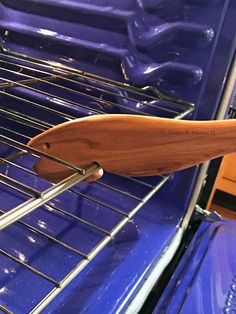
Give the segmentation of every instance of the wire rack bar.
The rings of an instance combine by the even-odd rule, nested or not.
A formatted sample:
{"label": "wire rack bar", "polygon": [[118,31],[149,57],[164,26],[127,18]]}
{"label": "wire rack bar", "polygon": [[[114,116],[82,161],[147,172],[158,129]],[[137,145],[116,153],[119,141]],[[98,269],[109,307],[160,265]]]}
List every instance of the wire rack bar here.
{"label": "wire rack bar", "polygon": [[93,174],[94,172],[99,170],[101,168],[95,164],[88,168],[85,175],[81,175],[80,173],[75,173],[69,177],[55,185],[46,190],[40,194],[40,198],[31,198],[8,212],[0,216],[0,231],[16,221],[32,211],[38,207],[41,206],[50,200],[68,189],[74,185],[82,181]]}
{"label": "wire rack bar", "polygon": [[[105,207],[111,210],[120,214],[120,215],[128,217],[128,216],[129,215],[124,212],[106,203],[96,199],[83,193],[73,190],[75,189],[70,189],[72,192],[78,195],[82,196],[82,197],[92,201],[93,202],[100,205]],[[97,182],[98,185],[101,182]],[[109,186],[110,188],[112,187],[110,186]]]}
{"label": "wire rack bar", "polygon": [[[4,47],[1,47],[3,52],[2,55],[4,57],[9,58],[20,61],[20,62],[24,61],[38,67],[43,67],[48,70],[57,71],[68,74],[75,75],[84,79],[89,79],[87,80],[105,84],[106,86],[115,87],[119,90],[124,90],[132,93],[138,96],[144,96],[144,93],[149,100],[156,100],[157,98],[183,106],[190,108],[196,108],[195,103],[181,99],[176,98],[162,93],[157,89],[153,86],[146,86],[142,88],[138,88],[132,85],[131,85],[103,77],[89,73],[73,68],[71,68],[60,63],[52,61],[48,61],[35,58],[18,53],[10,51],[5,50]],[[149,94],[150,91],[153,94]],[[119,97],[121,95],[117,94]]]}
{"label": "wire rack bar", "polygon": [[32,127],[36,128],[42,132],[49,128],[50,126],[50,125],[44,122],[43,123],[39,120],[35,118],[31,118],[30,116],[20,113],[17,112],[11,109],[7,109],[2,106],[0,106],[0,114],[3,116],[9,116],[12,121],[18,121],[18,120],[22,122],[22,124]]}
{"label": "wire rack bar", "polygon": [[[6,127],[0,126],[0,129],[5,131],[9,132],[14,135],[20,135],[28,141],[32,138],[31,137],[24,134],[19,134],[19,132],[12,130],[11,129]],[[26,151],[22,151],[20,152],[16,154],[14,154],[15,156],[14,160],[15,159],[21,156],[22,155],[26,155],[27,153]],[[8,160],[9,160],[9,157],[5,158]]]}
{"label": "wire rack bar", "polygon": [[5,307],[1,305],[0,306],[0,310],[6,314],[15,314],[9,310]]}
{"label": "wire rack bar", "polygon": [[[87,259],[87,255],[78,250],[70,246],[59,240],[54,237],[51,236],[40,230],[39,229],[32,226],[20,220],[18,220],[17,223],[38,234],[39,234],[44,237],[67,249],[79,255],[83,258]],[[6,213],[4,211],[0,210],[0,213],[2,214]]]}
{"label": "wire rack bar", "polygon": [[75,166],[65,161],[55,157],[51,156],[50,155],[39,151],[39,150],[32,148],[30,148],[26,145],[20,142],[13,139],[0,134],[0,142],[17,149],[21,151],[21,152],[30,153],[35,156],[38,157],[44,157],[56,162],[58,162],[62,164],[67,167],[79,172],[82,174],[85,174],[86,170]]}
{"label": "wire rack bar", "polygon": [[[0,67],[0,71],[11,73],[20,76],[26,77],[30,79],[32,83],[41,83],[51,85],[51,86],[65,90],[67,92],[71,93],[88,98],[92,100],[109,106],[116,107],[120,109],[127,110],[132,113],[140,115],[140,111],[135,109],[130,108],[110,101],[99,98],[95,96],[89,95],[86,93],[82,92],[54,83],[47,79],[43,78],[36,78],[30,75],[25,74],[16,72],[12,70],[10,70]],[[6,81],[7,81],[11,84],[13,84],[16,86],[18,85],[22,87],[27,87],[27,88],[32,90],[36,90],[37,89],[30,88],[28,85],[5,79],[1,77],[0,79]],[[52,95],[43,91],[42,93],[48,96]],[[145,113],[141,113],[144,115],[150,115],[152,114]],[[168,109],[164,109],[164,111],[169,111]],[[62,100],[66,100],[63,97]]]}
{"label": "wire rack bar", "polygon": [[49,208],[53,209],[58,212],[62,213],[67,216],[74,219],[75,220],[85,225],[91,227],[89,228],[95,229],[95,230],[107,235],[110,235],[110,233],[109,231],[94,224],[84,219],[77,217],[77,216],[70,213],[56,206],[49,203],[50,204],[46,204]]}
{"label": "wire rack bar", "polygon": [[29,192],[31,196],[40,197],[41,197],[41,193],[37,190],[29,186],[18,181],[3,174],[0,174],[0,180],[1,182],[5,182],[9,184],[10,185],[18,187],[19,190],[23,192],[21,193],[28,192]]}
{"label": "wire rack bar", "polygon": [[[13,166],[28,173],[32,175],[36,175],[36,173],[31,170],[28,169],[13,162],[13,161],[12,162],[10,158],[10,161],[9,158],[1,158],[0,156],[0,162],[8,164]],[[16,158],[20,157],[18,155],[16,156],[14,156],[14,159],[12,156],[12,160],[16,159]]]}
{"label": "wire rack bar", "polygon": [[22,261],[14,256],[6,252],[1,249],[0,250],[0,254],[1,254],[7,257],[17,263],[23,266],[35,274],[38,275],[51,283],[57,287],[60,287],[60,283],[55,280],[52,278],[41,272],[28,264],[23,261]]}
{"label": "wire rack bar", "polygon": [[[60,71],[56,71],[53,68],[53,72],[57,72],[61,73],[59,77],[59,75],[52,74],[52,72],[45,71],[33,68],[32,67],[23,65],[19,63],[10,62],[5,60],[0,60],[0,63],[3,63],[16,66],[22,68],[20,69],[25,69],[39,73],[50,75],[48,76],[40,79],[51,81],[59,78],[62,80],[82,86],[91,89],[91,84],[90,84],[75,80],[72,80],[71,77],[78,77],[77,75],[73,74],[68,74],[64,72]],[[104,93],[121,98],[135,102],[138,100],[136,99],[128,96],[124,96],[108,90],[101,88],[102,87],[93,86],[93,89],[102,93]],[[29,78],[31,79],[19,81],[19,83],[24,85],[33,84],[40,82],[37,78]],[[17,83],[11,82],[3,84],[0,84],[0,89],[6,89],[15,86],[17,86]],[[157,105],[153,106],[152,104],[148,104],[148,106],[154,107],[158,108],[162,110],[167,110],[170,112],[175,112],[175,111],[168,109],[162,107]],[[19,58],[11,56],[7,56],[17,60],[19,60]],[[82,95],[88,97],[87,93]],[[33,62],[29,61],[27,62],[31,63],[36,64]],[[155,93],[157,93],[156,91],[155,89]],[[155,99],[153,96],[153,100]],[[158,94],[161,95],[161,93]],[[0,55],[1,57],[1,52]]]}
{"label": "wire rack bar", "polygon": [[[53,98],[55,98],[65,103],[77,106],[88,110],[88,107],[84,105],[81,103],[75,102],[62,97],[57,95],[46,92],[42,90],[39,91],[38,89],[32,87],[25,84],[23,84],[18,81],[16,82],[8,79],[2,78],[0,79],[10,83],[14,83],[16,87],[22,87],[34,92],[39,93],[46,96]],[[95,113],[104,114],[104,112],[100,110],[96,109],[92,108],[94,109],[90,109],[91,111]],[[4,93],[4,91],[1,92]]]}
{"label": "wire rack bar", "polygon": [[50,108],[44,106],[40,104],[29,100],[12,94],[4,91],[5,92],[0,91],[0,93],[1,93],[11,98],[21,101],[26,102],[24,103],[29,104],[34,107],[41,110],[52,113],[69,121],[75,119],[75,117],[71,115],[63,113],[63,112]]}

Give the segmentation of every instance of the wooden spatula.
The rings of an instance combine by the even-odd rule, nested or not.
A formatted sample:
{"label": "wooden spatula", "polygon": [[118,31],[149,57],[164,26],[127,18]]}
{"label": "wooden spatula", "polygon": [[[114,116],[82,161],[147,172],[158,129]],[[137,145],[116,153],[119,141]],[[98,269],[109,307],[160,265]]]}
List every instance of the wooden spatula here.
{"label": "wooden spatula", "polygon": [[[96,161],[105,171],[132,176],[147,176],[168,173],[190,167],[210,159],[236,151],[236,120],[208,121],[183,121],[161,118],[131,115],[98,115],[83,118],[61,124],[38,135],[29,142],[29,146],[78,166],[85,167]],[[38,175],[52,182],[57,182],[74,172],[58,163],[42,157],[35,165],[34,168]],[[89,180],[95,180],[101,177],[101,173],[96,173]]]}

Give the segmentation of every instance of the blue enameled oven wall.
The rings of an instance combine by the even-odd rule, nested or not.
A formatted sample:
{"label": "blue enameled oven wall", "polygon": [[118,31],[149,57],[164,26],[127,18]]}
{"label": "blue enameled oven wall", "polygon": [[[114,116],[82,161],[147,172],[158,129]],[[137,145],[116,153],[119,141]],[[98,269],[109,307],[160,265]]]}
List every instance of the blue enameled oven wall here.
{"label": "blue enameled oven wall", "polygon": [[[167,94],[195,102],[199,108],[188,118],[201,119],[211,119],[215,116],[235,48],[235,24],[236,2],[223,0],[215,1],[194,0],[156,1],[147,0],[111,1],[102,0],[58,1],[0,0],[0,28],[1,40],[4,48],[42,59],[57,61],[64,64],[111,78],[129,82],[139,86],[154,85]],[[135,218],[123,231],[51,304],[44,313],[116,313],[124,309],[147,277],[150,271],[174,236],[185,213],[194,188],[199,166],[188,170],[176,173],[161,190],[138,214]],[[14,312],[25,313],[53,287],[36,278],[31,278],[27,272],[5,258],[1,258],[1,287],[0,300]],[[21,247],[30,262],[40,268],[47,257],[49,274],[58,279],[79,260],[71,256],[69,260],[60,252],[37,239],[37,246],[33,248],[25,241],[20,228],[14,225],[5,232],[2,241],[4,246],[17,253]],[[24,218],[29,222],[42,220],[47,223],[48,230],[75,242],[80,236],[81,229],[75,227],[71,235],[68,231],[71,223],[40,209]],[[66,204],[67,210],[78,214],[78,205],[82,213],[95,220],[99,218],[92,211],[88,203],[81,205],[77,199],[71,200],[67,193],[55,200],[56,204]],[[108,203],[119,203],[123,210],[131,205],[128,199],[117,199],[116,195],[89,185],[83,185],[80,189],[87,193],[105,198]],[[3,207],[9,209],[16,205],[19,200],[1,189],[1,200]],[[120,184],[118,177],[106,176],[105,180]],[[17,108],[18,104],[8,103],[2,96],[0,102]],[[116,218],[111,215],[105,218],[108,225]],[[89,241],[81,245],[85,251],[92,245]],[[89,113],[76,110],[78,117]],[[65,112],[71,112],[72,108],[63,107]],[[4,269],[16,270],[9,273],[3,273]],[[133,190],[134,195],[144,192]],[[25,93],[19,89],[17,93]],[[19,298],[25,299],[23,304]],[[15,173],[16,178],[21,174]],[[87,213],[82,212],[86,207]]]}
{"label": "blue enameled oven wall", "polygon": [[194,237],[178,267],[171,279],[156,308],[152,314],[164,313],[168,314],[175,313],[181,313],[186,314],[191,312],[196,313],[233,313],[235,310],[235,284],[236,278],[235,274],[236,266],[236,261],[235,250],[233,250],[236,229],[236,225],[234,221],[227,220],[223,221],[213,222],[215,223],[204,221],[201,225]]}

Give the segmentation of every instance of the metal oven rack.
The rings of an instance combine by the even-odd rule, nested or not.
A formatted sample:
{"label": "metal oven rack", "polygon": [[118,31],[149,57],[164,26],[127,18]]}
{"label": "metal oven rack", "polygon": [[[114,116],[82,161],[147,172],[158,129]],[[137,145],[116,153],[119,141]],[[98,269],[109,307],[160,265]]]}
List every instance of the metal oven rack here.
{"label": "metal oven rack", "polygon": [[[77,184],[99,169],[98,165],[94,164],[87,170],[79,168],[33,149],[29,149],[26,144],[32,136],[51,127],[56,123],[71,120],[87,114],[123,113],[134,114],[155,115],[180,119],[189,115],[195,108],[193,103],[164,95],[152,87],[138,88],[125,83],[118,82],[70,68],[54,62],[44,61],[7,51],[3,51],[0,55],[0,96],[2,100],[0,104],[0,118],[7,123],[0,124],[0,152],[2,144],[5,153],[0,157],[0,186],[18,195],[23,200],[16,206],[6,210],[1,208],[0,229],[10,227],[13,223],[18,224],[25,230],[30,230],[51,242],[62,247],[67,251],[77,254],[81,259],[63,278],[57,280],[23,260],[20,256],[15,256],[0,247],[0,253],[10,260],[18,264],[42,279],[52,284],[52,289],[31,309],[31,313],[38,313],[50,303],[74,277],[80,273],[84,268],[114,237],[164,184],[168,180],[169,175],[157,176],[154,181],[149,181],[142,178],[133,178],[123,177],[125,187],[130,186],[134,189],[145,188],[145,193],[141,196],[136,195],[127,189],[102,180],[91,184],[100,186],[109,193],[111,191],[132,200],[132,205],[124,211],[107,203],[76,189]],[[86,253],[52,236],[22,219],[27,215],[41,206],[45,206],[79,223],[90,230],[94,230],[101,234],[99,241]],[[65,192],[90,201],[96,206],[103,206],[107,211],[108,216],[110,211],[117,213],[120,217],[109,230],[69,212],[61,206],[56,205],[50,200]],[[39,180],[31,165],[42,156],[55,160],[74,170],[74,174],[55,185],[45,182],[41,191],[23,180],[26,175]],[[19,108],[12,107],[7,104],[12,101],[20,104]],[[6,313],[12,313],[4,306],[0,304],[0,310]],[[58,107],[48,106],[43,102],[56,103]],[[22,179],[13,175],[17,171],[22,173]],[[23,163],[26,158],[33,159],[32,163]],[[45,119],[40,118],[35,112],[40,112]],[[28,109],[22,111],[22,106]]]}

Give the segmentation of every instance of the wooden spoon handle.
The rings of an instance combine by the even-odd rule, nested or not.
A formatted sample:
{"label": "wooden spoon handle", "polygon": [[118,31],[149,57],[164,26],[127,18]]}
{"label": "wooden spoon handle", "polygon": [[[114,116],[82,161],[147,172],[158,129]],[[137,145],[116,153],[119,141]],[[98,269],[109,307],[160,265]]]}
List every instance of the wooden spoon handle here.
{"label": "wooden spoon handle", "polygon": [[[166,173],[187,168],[211,159],[236,151],[236,120],[208,121],[186,121],[152,117],[129,115],[98,115],[79,119],[59,125],[33,138],[28,145],[51,155],[67,161],[77,166],[86,165],[96,162],[106,171],[132,176],[146,176]],[[39,175],[55,183],[60,173],[66,176],[68,169],[56,162],[41,158],[34,168]]]}

